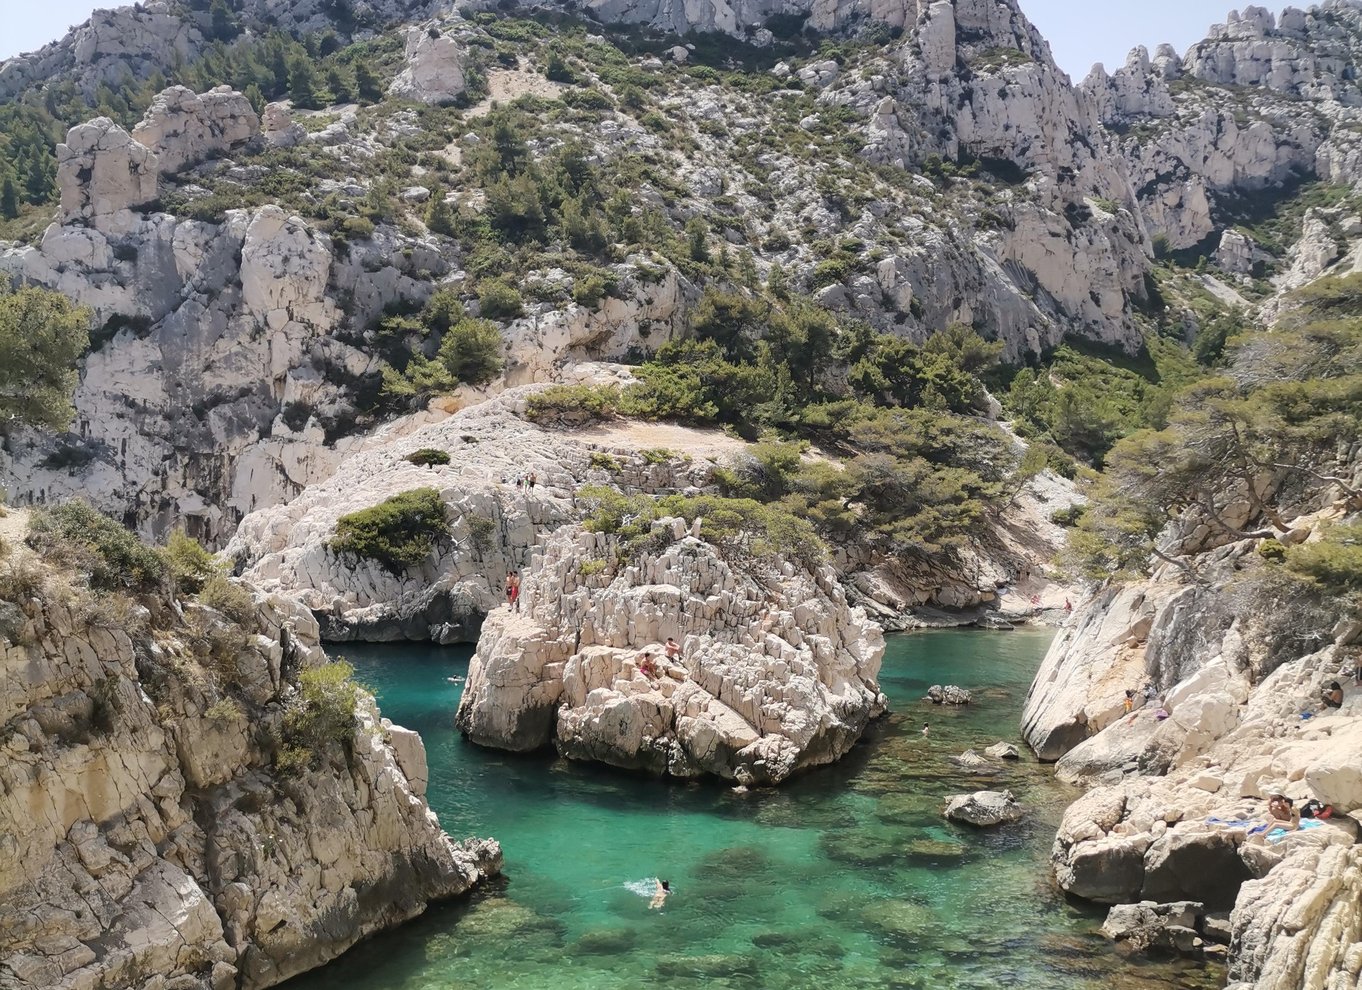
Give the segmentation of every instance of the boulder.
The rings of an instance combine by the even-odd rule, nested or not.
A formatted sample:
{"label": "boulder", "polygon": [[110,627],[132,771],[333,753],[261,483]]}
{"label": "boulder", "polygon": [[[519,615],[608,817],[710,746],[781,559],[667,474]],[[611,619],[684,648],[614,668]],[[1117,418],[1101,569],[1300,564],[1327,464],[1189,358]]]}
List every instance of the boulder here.
{"label": "boulder", "polygon": [[185,86],[172,86],[158,94],[132,133],[134,139],[156,152],[159,172],[163,175],[175,174],[191,165],[217,156],[247,142],[259,133],[260,122],[248,99],[228,86],[220,86],[199,96]]}
{"label": "boulder", "polygon": [[1013,744],[1001,741],[984,749],[984,754],[993,759],[1007,760],[1011,761],[1020,759],[1020,754],[1018,748]]}
{"label": "boulder", "polygon": [[406,35],[405,64],[389,88],[390,95],[430,104],[450,103],[462,94],[466,88],[465,71],[466,53],[457,40],[433,25],[409,28]]}
{"label": "boulder", "polygon": [[287,103],[274,102],[266,105],[260,119],[261,133],[266,143],[273,147],[287,148],[296,146],[304,142],[307,136],[305,129],[293,119],[290,107]]}
{"label": "boulder", "polygon": [[925,699],[936,705],[965,705],[971,703],[972,697],[969,691],[954,685],[931,685]]}
{"label": "boulder", "polygon": [[101,117],[70,129],[65,142],[57,146],[57,182],[60,193],[59,223],[83,223],[102,233],[116,235],[129,233],[141,221],[134,211],[151,203],[158,197],[158,156],[107,117]]}
{"label": "boulder", "polygon": [[[849,605],[830,568],[811,571],[792,561],[734,565],[677,519],[655,525],[655,547],[603,568],[594,562],[615,560],[621,552],[614,537],[586,532],[578,523],[557,529],[522,572],[522,612],[496,608],[484,623],[455,722],[475,743],[522,750],[552,742],[564,756],[675,777],[710,774],[744,784],[777,784],[802,768],[833,762],[843,756],[886,705],[876,681],[884,645],[879,627]],[[683,646],[679,658],[665,659],[662,644],[670,636]]]}
{"label": "boulder", "polygon": [[948,799],[945,814],[948,819],[981,827],[991,827],[1020,820],[1024,815],[1024,810],[1010,791],[985,791],[956,795]]}
{"label": "boulder", "polygon": [[1204,905],[1190,901],[1166,903],[1142,901],[1136,904],[1117,905],[1111,908],[1101,930],[1103,935],[1136,951],[1161,951],[1199,958],[1203,953],[1204,943],[1197,930],[1205,910]]}

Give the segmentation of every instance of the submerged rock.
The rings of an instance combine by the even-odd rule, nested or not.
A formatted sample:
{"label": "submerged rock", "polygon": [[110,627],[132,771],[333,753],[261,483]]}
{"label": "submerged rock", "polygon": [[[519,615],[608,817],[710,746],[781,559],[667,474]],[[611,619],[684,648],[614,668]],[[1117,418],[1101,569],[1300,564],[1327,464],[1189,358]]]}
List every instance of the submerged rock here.
{"label": "submerged rock", "polygon": [[1009,760],[1020,760],[1020,754],[1018,748],[1013,744],[1001,741],[984,749],[984,754],[989,757],[994,759]]}
{"label": "submerged rock", "polygon": [[979,791],[971,794],[954,795],[948,801],[945,812],[947,819],[980,827],[990,827],[1020,820],[1025,813],[1011,791]]}
{"label": "submerged rock", "polygon": [[1118,905],[1111,908],[1101,930],[1103,935],[1135,951],[1161,951],[1196,957],[1203,955],[1204,941],[1197,932],[1206,909],[1202,903],[1187,901],[1164,903],[1143,901],[1137,904]]}
{"label": "submerged rock", "polygon": [[965,705],[972,702],[972,694],[967,690],[954,685],[943,686],[939,685],[932,685],[928,691],[925,699],[936,705]]}

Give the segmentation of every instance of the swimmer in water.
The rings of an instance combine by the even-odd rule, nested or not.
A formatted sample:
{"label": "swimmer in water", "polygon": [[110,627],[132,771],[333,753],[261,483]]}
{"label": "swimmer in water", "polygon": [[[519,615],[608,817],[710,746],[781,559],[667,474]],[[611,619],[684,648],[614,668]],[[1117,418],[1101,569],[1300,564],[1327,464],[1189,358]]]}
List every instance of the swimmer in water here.
{"label": "swimmer in water", "polygon": [[921,731],[922,736],[927,737],[929,734],[929,723],[925,723]]}
{"label": "swimmer in water", "polygon": [[653,895],[648,908],[655,910],[662,908],[667,898],[671,892],[669,881],[658,879],[656,891]]}

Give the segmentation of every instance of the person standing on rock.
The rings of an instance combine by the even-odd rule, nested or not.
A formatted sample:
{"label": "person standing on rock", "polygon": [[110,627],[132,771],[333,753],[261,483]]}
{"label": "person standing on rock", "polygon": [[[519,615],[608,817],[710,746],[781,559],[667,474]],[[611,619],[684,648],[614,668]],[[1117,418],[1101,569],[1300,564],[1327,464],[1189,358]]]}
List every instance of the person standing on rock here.
{"label": "person standing on rock", "polygon": [[521,611],[520,602],[521,579],[517,571],[512,571],[508,580],[510,585],[509,596],[510,604],[516,613]]}
{"label": "person standing on rock", "polygon": [[532,490],[535,486],[537,481],[537,476],[535,472],[531,472],[528,476],[527,480],[528,488]]}

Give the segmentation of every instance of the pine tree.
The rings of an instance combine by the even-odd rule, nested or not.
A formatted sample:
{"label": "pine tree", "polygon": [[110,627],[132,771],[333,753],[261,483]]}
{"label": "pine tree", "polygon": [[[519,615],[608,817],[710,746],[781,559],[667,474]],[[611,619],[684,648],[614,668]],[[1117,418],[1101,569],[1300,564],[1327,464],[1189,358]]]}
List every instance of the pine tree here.
{"label": "pine tree", "polygon": [[453,212],[446,199],[444,190],[437,186],[431,190],[431,197],[426,211],[425,222],[428,229],[433,233],[446,236],[455,236],[455,220]]}
{"label": "pine tree", "polygon": [[227,42],[235,39],[240,32],[240,28],[232,11],[224,0],[213,0],[209,11],[210,18],[209,37],[215,40]]}
{"label": "pine tree", "polygon": [[244,94],[257,114],[261,114],[268,103],[261,88],[257,83],[252,82],[246,88]]}
{"label": "pine tree", "polygon": [[384,94],[381,82],[366,62],[361,61],[356,64],[356,88],[358,97],[361,102],[372,103],[382,101]]}
{"label": "pine tree", "polygon": [[316,89],[316,79],[312,64],[305,56],[299,56],[289,65],[289,95],[295,106],[304,109],[316,109],[320,105]]}
{"label": "pine tree", "polygon": [[354,96],[350,82],[338,66],[332,65],[326,73],[327,87],[331,92],[334,102],[341,103],[348,103],[352,101]]}
{"label": "pine tree", "polygon": [[6,175],[0,187],[0,215],[7,219],[15,219],[19,214],[17,190],[12,176]]}

